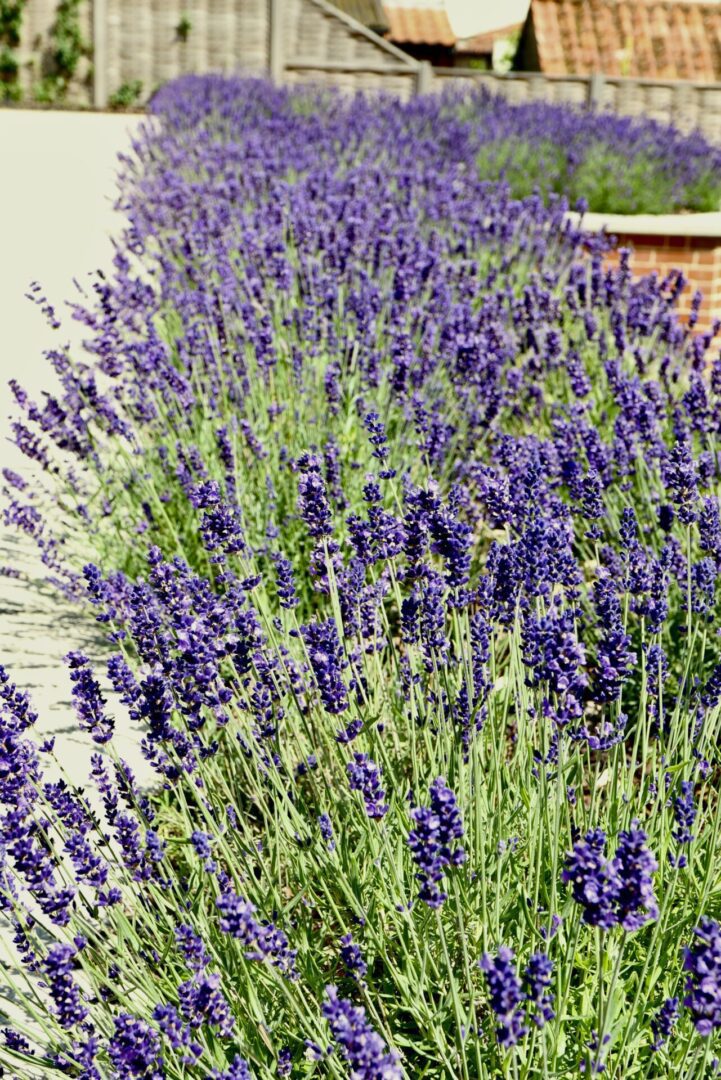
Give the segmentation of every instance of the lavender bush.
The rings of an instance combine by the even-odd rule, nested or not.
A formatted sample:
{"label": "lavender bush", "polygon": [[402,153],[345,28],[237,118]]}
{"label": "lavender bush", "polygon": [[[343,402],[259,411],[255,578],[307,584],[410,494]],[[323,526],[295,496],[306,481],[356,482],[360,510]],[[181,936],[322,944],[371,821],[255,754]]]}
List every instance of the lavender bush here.
{"label": "lavender bush", "polygon": [[462,104],[460,114],[472,125],[478,146],[477,163],[482,176],[489,179],[506,179],[517,198],[540,191],[546,199],[552,193],[566,196],[573,205],[581,199],[591,211],[627,214],[644,213],[659,214],[686,211],[721,211],[721,151],[697,132],[686,135],[667,125],[649,120],[620,116],[608,111],[591,111],[538,102],[515,106],[481,92]]}
{"label": "lavender bush", "polygon": [[[33,738],[33,707],[2,675],[1,900],[14,937],[13,988],[22,1015],[6,1025],[0,1059],[13,1076],[269,1078],[273,1077],[434,1078],[712,1075],[721,1018],[718,760],[721,685],[716,585],[721,559],[718,435],[721,418],[721,365],[711,332],[694,333],[700,298],[686,323],[674,311],[682,277],[633,279],[627,253],[616,270],[604,269],[604,241],[564,224],[564,200],[521,199],[477,176],[477,136],[452,99],[376,102],[277,90],[263,83],[192,77],[165,88],[153,104],[157,118],[126,161],[121,199],[130,223],[110,280],[98,279],[96,300],[74,310],[88,328],[89,361],[51,352],[63,392],[33,403],[18,385],[15,437],[45,482],[6,474],[8,519],[35,539],[55,585],[90,606],[111,644],[103,664],[73,650],[66,661],[78,723],[98,744],[86,790],[72,790],[50,745]],[[109,685],[129,712],[159,782],[144,792],[115,750]]]}

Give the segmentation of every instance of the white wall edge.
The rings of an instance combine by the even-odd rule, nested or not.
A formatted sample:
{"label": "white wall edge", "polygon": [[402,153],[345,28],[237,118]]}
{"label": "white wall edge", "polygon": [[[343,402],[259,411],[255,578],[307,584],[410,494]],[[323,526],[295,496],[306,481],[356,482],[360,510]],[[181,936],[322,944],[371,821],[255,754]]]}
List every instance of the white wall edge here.
{"label": "white wall edge", "polygon": [[[654,215],[648,214],[627,215],[619,214],[586,213],[582,218],[582,225],[588,232],[600,232],[605,228],[609,234],[694,237],[703,238],[721,238],[721,211],[714,212]],[[578,226],[581,216],[576,212],[569,212],[566,217]]]}

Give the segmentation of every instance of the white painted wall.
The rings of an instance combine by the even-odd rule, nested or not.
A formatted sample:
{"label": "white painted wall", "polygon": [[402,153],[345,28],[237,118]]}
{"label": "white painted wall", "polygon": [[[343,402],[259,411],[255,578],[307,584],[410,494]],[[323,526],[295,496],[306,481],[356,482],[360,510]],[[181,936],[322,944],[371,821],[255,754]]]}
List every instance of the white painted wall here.
{"label": "white painted wall", "polygon": [[[122,229],[122,218],[112,209],[117,153],[126,150],[141,117],[0,109],[0,452],[0,465],[16,468],[29,478],[31,474],[24,460],[8,441],[11,398],[6,381],[13,376],[35,396],[54,384],[42,351],[69,340],[79,346],[83,329],[63,312],[63,301],[76,295],[72,277],[85,285],[91,270],[110,267],[113,252],[110,236]],[[0,563],[22,564],[30,580],[18,581],[0,576],[0,660],[18,686],[30,692],[40,716],[39,730],[56,734],[58,757],[76,784],[85,781],[93,747],[78,729],[69,700],[70,681],[61,659],[69,649],[84,649],[93,659],[104,653],[93,621],[59,600],[54,592],[34,582],[43,572],[30,546],[0,524]],[[144,780],[150,775],[137,750],[139,738],[117,702],[110,703],[119,730],[118,748]],[[31,280],[38,280],[63,321],[61,330],[51,331],[37,307],[23,297]]]}

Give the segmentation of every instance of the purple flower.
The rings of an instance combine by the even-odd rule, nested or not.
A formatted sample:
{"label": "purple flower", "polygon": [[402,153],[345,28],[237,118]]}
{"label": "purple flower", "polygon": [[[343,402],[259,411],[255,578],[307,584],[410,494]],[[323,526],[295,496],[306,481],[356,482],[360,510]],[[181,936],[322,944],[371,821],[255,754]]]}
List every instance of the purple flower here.
{"label": "purple flower", "polygon": [[452,492],[451,503],[447,508],[437,504],[428,516],[428,526],[432,541],[431,550],[443,559],[445,570],[445,580],[449,587],[455,589],[461,588],[469,582],[471,558],[470,552],[472,529],[458,518],[457,501]]}
{"label": "purple flower", "polygon": [[387,813],[389,806],[384,802],[385,792],[381,785],[382,781],[380,768],[371,760],[367,754],[356,752],[353,761],[347,764],[350,790],[361,792],[364,800],[366,812],[369,818],[380,819]]}
{"label": "purple flower", "polygon": [[194,830],[190,837],[191,843],[196,853],[200,859],[204,860],[205,869],[209,872],[214,872],[216,868],[216,864],[212,856],[212,838],[206,833],[200,830]]}
{"label": "purple flower", "polygon": [[675,826],[672,836],[678,844],[689,844],[695,838],[691,830],[697,814],[694,799],[694,784],[690,781],[681,781],[681,794],[673,799]]}
{"label": "purple flower", "polygon": [[324,621],[307,624],[301,627],[301,634],[307,650],[312,671],[325,709],[333,715],[338,715],[347,709],[349,704],[348,693],[342,678],[342,671],[347,665],[335,621],[332,617]]}
{"label": "purple flower", "polygon": [[298,510],[312,538],[319,540],[332,535],[332,515],[330,505],[328,501],[326,485],[322,475],[320,459],[311,454],[306,453],[296,462],[300,475],[298,483]]}
{"label": "purple flower", "polygon": [[387,446],[387,437],[385,427],[380,418],[377,412],[369,412],[364,417],[363,422],[369,435],[369,441],[374,447],[373,456],[382,462],[387,459],[389,452]]}
{"label": "purple flower", "polygon": [[299,601],[296,591],[292,565],[289,560],[280,553],[276,553],[272,556],[276,571],[276,589],[279,601],[281,607],[290,610],[297,606]]}
{"label": "purple flower", "polygon": [[561,719],[565,722],[580,714],[583,699],[588,680],[583,668],[586,661],[585,647],[578,639],[576,628],[576,614],[572,608],[560,609],[554,604],[542,618],[530,613],[523,625],[523,662],[534,670],[528,681],[534,686],[546,681],[550,692],[562,698]]}
{"label": "purple flower", "polygon": [[684,441],[679,441],[674,446],[670,454],[665,480],[668,491],[675,506],[677,515],[682,524],[688,525],[696,521],[698,514],[697,508],[698,498],[698,475],[696,466],[690,446]]}
{"label": "purple flower", "polygon": [[326,843],[327,849],[331,852],[335,850],[335,843],[332,823],[328,813],[322,812],[318,817],[321,835]]}
{"label": "purple flower", "polygon": [[229,891],[221,895],[217,900],[217,907],[220,913],[220,929],[240,941],[246,951],[244,955],[247,960],[260,961],[267,959],[285,975],[292,980],[298,977],[295,968],[296,950],[291,949],[286,935],[271,923],[260,923],[256,920],[254,905],[235,893]]}
{"label": "purple flower", "polygon": [[445,586],[442,577],[433,571],[428,571],[425,577],[419,605],[421,638],[426,666],[429,671],[444,664],[448,653],[449,645],[445,630],[446,622],[446,609],[444,601]]}
{"label": "purple flower", "polygon": [[591,470],[582,482],[581,505],[584,516],[592,521],[600,519],[605,516],[605,509],[603,501],[603,489],[599,475],[595,470]]}
{"label": "purple flower", "polygon": [[719,501],[714,497],[706,497],[703,501],[698,523],[700,544],[701,548],[713,558],[717,566],[721,561],[721,519],[719,511]]}
{"label": "purple flower", "polygon": [[161,1032],[171,1047],[181,1058],[184,1063],[193,1065],[202,1054],[203,1048],[193,1037],[191,1027],[182,1020],[174,1006],[167,1004],[158,1004],[153,1011],[153,1018]]}
{"label": "purple flower", "polygon": [[679,1016],[679,997],[673,997],[665,1000],[651,1022],[651,1027],[654,1037],[652,1048],[655,1052],[660,1050],[671,1034]]}
{"label": "purple flower", "polygon": [[352,934],[348,933],[341,938],[341,945],[340,954],[341,960],[349,977],[361,982],[364,978],[367,972],[367,965],[364,960],[361,948],[358,944],[353,941]]}
{"label": "purple flower", "polygon": [[72,697],[76,713],[82,728],[90,733],[94,742],[100,745],[107,743],[112,737],[114,728],[113,720],[105,714],[105,706],[106,702],[99,685],[93,674],[89,659],[81,652],[69,652],[65,658],[73,685]]}
{"label": "purple flower", "polygon": [[627,932],[639,929],[647,922],[658,917],[658,906],[654,892],[652,876],[657,869],[657,860],[645,845],[646,834],[634,826],[629,830],[620,832],[616,856],[610,860],[605,855],[606,835],[600,828],[588,832],[583,840],[579,840],[566,858],[566,866],[562,873],[563,882],[572,884],[573,899],[583,907],[583,922],[607,930],[619,923]]}
{"label": "purple flower", "polygon": [[618,921],[626,931],[633,931],[640,928],[648,922],[657,918],[659,911],[653,887],[653,875],[659,867],[654,856],[646,846],[646,833],[632,825],[628,831],[621,831],[614,864],[618,876],[619,886],[616,902],[616,916]]}
{"label": "purple flower", "polygon": [[530,957],[524,976],[524,989],[526,1001],[533,1005],[533,1020],[538,1027],[542,1027],[555,1018],[555,1012],[553,1006],[554,996],[550,989],[553,971],[553,964],[545,953],[539,952]]}
{"label": "purple flower", "polygon": [[614,701],[619,698],[625,681],[633,667],[635,655],[631,649],[631,642],[623,627],[620,603],[612,582],[607,576],[597,582],[594,592],[594,599],[601,635],[597,650],[597,665],[598,669],[593,690],[595,699],[600,702]]}
{"label": "purple flower", "polygon": [[201,937],[195,934],[190,926],[182,924],[175,929],[175,939],[179,950],[188,968],[193,971],[199,972],[210,963],[210,958],[207,953]]}
{"label": "purple flower", "polygon": [[326,989],[326,999],[322,1007],[323,1015],[328,1022],[334,1041],[339,1045],[343,1058],[348,1064],[352,1080],[401,1080],[402,1072],[397,1053],[388,1051],[384,1042],[367,1021],[365,1009],[339,997],[335,986],[329,985]]}
{"label": "purple flower", "polygon": [[22,491],[26,489],[28,485],[26,481],[19,474],[8,468],[2,468],[2,476],[10,486]]}
{"label": "purple flower", "polygon": [[61,1027],[68,1029],[83,1021],[90,1011],[82,1001],[80,989],[73,977],[73,971],[78,950],[71,945],[62,942],[51,946],[44,964],[44,970],[47,977],[50,994],[53,1000],[55,1014]]}
{"label": "purple flower", "polygon": [[164,1075],[160,1037],[158,1031],[143,1020],[126,1013],[122,1013],[114,1018],[115,1029],[108,1046],[108,1054],[117,1080],[161,1080]]}
{"label": "purple flower", "polygon": [[239,510],[230,504],[218,503],[207,510],[203,515],[200,526],[200,535],[205,549],[211,553],[220,552],[214,558],[221,561],[223,554],[236,554],[242,552],[247,548]]}
{"label": "purple flower", "polygon": [[221,491],[220,486],[216,480],[206,480],[189,490],[189,500],[196,509],[206,509],[217,505],[221,500]]}
{"label": "purple flower", "polygon": [[514,955],[511,949],[501,946],[495,958],[486,952],[478,964],[485,973],[490,995],[490,1004],[498,1022],[496,1032],[499,1044],[505,1048],[511,1047],[527,1034],[522,1007],[524,996],[514,962]]}
{"label": "purple flower", "polygon": [[11,1028],[2,1028],[2,1034],[5,1045],[10,1049],[29,1056],[34,1056],[35,1052],[26,1038]]}
{"label": "purple flower", "polygon": [[709,1036],[721,1026],[721,928],[717,922],[703,915],[695,932],[696,939],[693,945],[683,949],[683,965],[687,975],[685,987],[687,992],[683,1004],[691,1013],[694,1025],[701,1036]]}
{"label": "purple flower", "polygon": [[444,777],[438,777],[430,787],[430,807],[415,807],[410,811],[415,827],[409,834],[407,842],[419,870],[416,876],[420,883],[419,898],[431,908],[439,908],[447,898],[447,894],[441,891],[438,885],[448,867],[461,865],[465,859],[465,850],[454,842],[463,838],[463,826],[455,795],[447,786]]}
{"label": "purple flower", "polygon": [[195,974],[193,979],[182,984],[178,990],[180,1010],[184,1020],[193,1028],[206,1024],[216,1029],[219,1035],[226,1037],[232,1033],[234,1026],[234,1020],[226,999],[220,987],[220,974],[208,974],[204,972]]}
{"label": "purple flower", "polygon": [[[213,1069],[210,1075],[211,1080],[253,1080],[253,1075],[247,1062],[237,1054],[228,1068],[222,1071]],[[286,1075],[279,1072],[279,1076]]]}
{"label": "purple flower", "polygon": [[577,841],[571,853],[567,855],[565,868],[562,873],[562,881],[572,884],[573,899],[583,907],[583,921],[590,925],[609,929],[617,922],[615,906],[619,883],[615,868],[605,857],[606,836],[602,830],[596,829],[588,832],[583,840]]}

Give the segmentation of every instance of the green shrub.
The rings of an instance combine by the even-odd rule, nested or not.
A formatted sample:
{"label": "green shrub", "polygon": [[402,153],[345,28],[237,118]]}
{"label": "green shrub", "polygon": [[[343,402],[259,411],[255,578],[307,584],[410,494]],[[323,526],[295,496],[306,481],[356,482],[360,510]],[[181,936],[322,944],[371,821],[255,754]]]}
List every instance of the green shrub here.
{"label": "green shrub", "polygon": [[138,103],[142,95],[143,89],[143,84],[141,80],[132,80],[122,84],[115,93],[110,96],[108,103],[110,108],[114,110],[120,110],[132,107]]}

